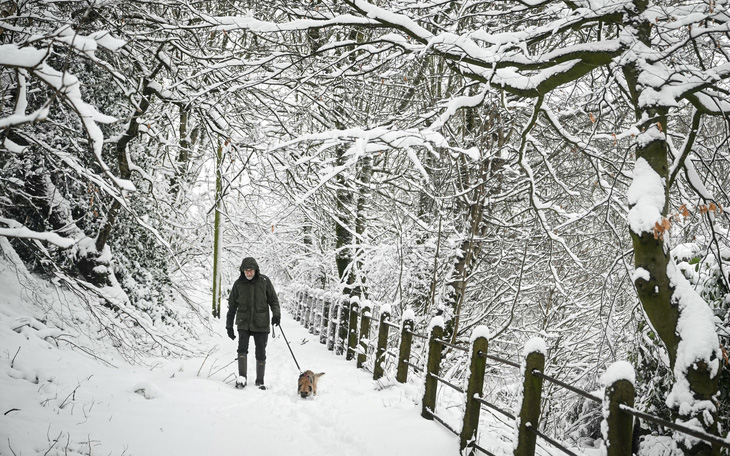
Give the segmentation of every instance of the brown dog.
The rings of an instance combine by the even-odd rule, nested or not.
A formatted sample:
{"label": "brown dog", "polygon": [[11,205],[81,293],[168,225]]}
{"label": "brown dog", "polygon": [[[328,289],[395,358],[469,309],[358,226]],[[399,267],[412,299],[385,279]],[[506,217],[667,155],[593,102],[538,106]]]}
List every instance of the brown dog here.
{"label": "brown dog", "polygon": [[302,398],[306,398],[317,394],[317,386],[318,378],[324,375],[324,372],[315,374],[312,370],[307,370],[300,374],[298,381],[298,393]]}

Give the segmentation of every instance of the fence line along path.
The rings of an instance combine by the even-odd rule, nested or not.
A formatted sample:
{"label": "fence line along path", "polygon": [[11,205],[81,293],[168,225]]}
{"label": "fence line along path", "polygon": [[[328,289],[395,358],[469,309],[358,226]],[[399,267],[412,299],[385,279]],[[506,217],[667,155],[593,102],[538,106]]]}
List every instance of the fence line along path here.
{"label": "fence line along path", "polygon": [[[338,355],[344,355],[347,360],[356,360],[356,367],[371,370],[374,381],[384,377],[386,362],[392,359],[395,365],[395,379],[401,383],[407,382],[410,370],[421,374],[424,384],[421,417],[438,422],[458,437],[461,454],[493,454],[479,444],[480,412],[485,408],[502,415],[513,421],[515,432],[513,445],[515,456],[533,456],[539,438],[567,455],[576,456],[564,443],[540,430],[540,423],[543,382],[549,382],[602,405],[604,413],[603,432],[603,444],[608,456],[632,456],[632,433],[635,419],[650,421],[709,443],[716,449],[730,449],[730,440],[709,434],[702,429],[665,421],[634,408],[635,378],[633,367],[624,360],[610,365],[603,377],[605,386],[603,398],[561,381],[545,373],[546,346],[541,338],[533,338],[525,344],[520,364],[489,354],[489,330],[481,325],[472,332],[469,348],[443,341],[444,323],[442,317],[433,317],[425,335],[414,332],[415,316],[412,311],[405,311],[398,324],[391,320],[391,306],[381,304],[378,309],[379,317],[373,325],[374,306],[367,300],[361,301],[358,296],[348,297],[318,289],[302,288],[297,290],[291,309],[296,320],[318,337],[320,342]],[[504,410],[483,396],[487,359],[507,368],[518,368],[523,381],[517,405],[512,411]],[[466,396],[461,426],[457,429],[438,414],[437,389],[440,383]],[[456,385],[439,374],[444,347],[463,352],[469,359],[469,372],[466,385]],[[414,341],[426,350],[426,356],[416,362],[412,358]],[[377,334],[375,346],[371,340],[373,328]]]}

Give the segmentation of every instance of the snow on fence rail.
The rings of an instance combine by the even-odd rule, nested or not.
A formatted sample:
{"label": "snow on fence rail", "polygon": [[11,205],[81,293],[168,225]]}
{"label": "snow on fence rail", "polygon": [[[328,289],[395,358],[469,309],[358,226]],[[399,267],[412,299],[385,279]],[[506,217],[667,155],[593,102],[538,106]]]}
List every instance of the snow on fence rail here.
{"label": "snow on fence rail", "polygon": [[[388,304],[379,307],[378,336],[374,354],[370,349],[373,345],[370,340],[372,310],[370,302],[331,293],[318,289],[299,289],[291,308],[295,318],[330,350],[351,360],[356,358],[357,368],[367,368],[366,362],[371,354],[373,380],[378,380],[384,376],[384,363],[387,357],[396,357],[396,379],[400,384],[407,381],[409,368],[419,372],[425,371],[424,380],[425,384],[421,417],[438,422],[460,438],[460,453],[473,455],[478,451],[491,456],[494,455],[477,443],[480,412],[484,406],[502,414],[514,422],[515,431],[514,456],[534,456],[536,443],[538,437],[571,456],[577,455],[559,442],[539,430],[543,381],[548,381],[597,403],[602,403],[604,418],[602,425],[603,442],[608,456],[632,456],[633,419],[637,418],[659,424],[723,448],[730,448],[730,441],[694,428],[667,421],[634,409],[634,370],[628,362],[620,361],[609,366],[604,376],[605,390],[603,398],[570,385],[544,373],[546,348],[541,338],[532,339],[525,345],[521,365],[488,353],[488,330],[481,325],[473,331],[470,348],[455,345],[443,340],[444,325],[441,317],[435,317],[429,326],[427,336],[413,331],[415,315],[407,310],[401,317],[401,324],[390,322],[391,313]],[[514,414],[499,407],[482,397],[487,359],[520,369],[523,382],[522,394]],[[436,393],[439,382],[465,395],[466,401],[461,430],[456,429],[436,413]],[[441,355],[444,346],[470,354],[470,369],[465,390],[440,376]],[[410,361],[414,337],[427,343],[427,357],[424,367]],[[388,349],[391,328],[399,332],[398,354]]]}

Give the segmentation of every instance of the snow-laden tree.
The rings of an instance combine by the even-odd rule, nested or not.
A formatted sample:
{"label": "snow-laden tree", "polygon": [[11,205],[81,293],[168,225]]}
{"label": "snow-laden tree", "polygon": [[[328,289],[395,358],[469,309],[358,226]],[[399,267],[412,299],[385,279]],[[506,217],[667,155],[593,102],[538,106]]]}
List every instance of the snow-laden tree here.
{"label": "snow-laden tree", "polygon": [[[170,305],[185,295],[184,287],[176,289],[170,278],[175,272],[184,274],[198,262],[207,260],[211,249],[201,250],[199,241],[207,239],[206,216],[192,186],[208,156],[213,158],[218,137],[231,135],[219,121],[203,69],[218,58],[230,58],[208,30],[199,33],[176,21],[191,21],[190,16],[176,14],[174,6],[142,2],[66,2],[59,4],[32,2],[5,2],[0,8],[0,77],[3,91],[2,116],[0,235],[9,237],[24,260],[34,265],[36,269],[56,276],[78,292],[88,294],[90,306],[102,305],[98,313],[129,322],[129,326],[100,321],[113,340],[126,340],[119,346],[135,360],[146,336],[156,339],[148,324],[192,329],[184,313]],[[154,347],[181,349],[180,342],[165,336],[151,342]],[[120,334],[132,327],[148,333],[135,341],[131,334]],[[193,304],[190,315],[198,318],[198,307]],[[192,58],[186,44],[193,46]]]}
{"label": "snow-laden tree", "polygon": [[[77,269],[85,280],[104,286],[118,277],[134,303],[150,301],[139,283],[163,283],[171,273],[208,260],[213,248],[213,213],[223,219],[220,251],[235,271],[239,254],[252,253],[280,277],[327,285],[412,307],[423,317],[442,312],[457,343],[477,324],[488,324],[496,335],[489,349],[509,353],[515,343],[539,333],[549,341],[551,367],[561,376],[593,388],[603,366],[630,353],[623,333],[635,330],[632,311],[637,294],[652,331],[640,327],[638,334],[663,345],[643,352],[666,362],[674,377],[666,402],[677,418],[715,433],[716,393],[722,364],[715,324],[728,328],[719,290],[729,289],[724,255],[728,245],[727,192],[728,130],[726,97],[730,73],[726,2],[573,1],[416,3],[407,1],[320,1],[308,2],[47,2],[3,3],[0,24],[0,79],[3,83],[0,234],[14,238],[15,248],[65,271]],[[715,264],[712,287],[670,256],[671,244],[698,241],[704,264]],[[573,411],[550,412],[548,421],[560,425]],[[704,445],[678,438],[691,452],[709,452]],[[215,290],[222,294],[230,278],[225,271]],[[708,301],[725,320],[713,320]]]}

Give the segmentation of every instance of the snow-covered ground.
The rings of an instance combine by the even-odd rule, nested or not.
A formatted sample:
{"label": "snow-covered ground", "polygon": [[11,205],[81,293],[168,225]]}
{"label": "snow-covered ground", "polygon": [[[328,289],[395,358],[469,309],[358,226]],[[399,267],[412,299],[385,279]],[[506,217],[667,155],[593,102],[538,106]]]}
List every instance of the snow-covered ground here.
{"label": "snow-covered ground", "polygon": [[[417,387],[395,386],[379,390],[366,372],[355,369],[352,363],[330,354],[285,313],[282,324],[302,367],[327,372],[320,380],[318,397],[305,400],[296,395],[297,369],[281,336],[270,340],[266,379],[269,389],[264,392],[250,386],[240,391],[222,380],[234,371],[235,363],[213,376],[208,375],[235,357],[235,343],[218,335],[207,342],[222,345],[212,359],[162,360],[153,368],[131,367],[110,368],[72,350],[59,350],[29,331],[19,334],[12,330],[13,321],[4,308],[0,323],[0,340],[3,347],[2,372],[0,376],[0,402],[3,414],[0,418],[0,453],[9,455],[66,454],[66,448],[81,454],[101,454],[154,455],[248,454],[267,455],[294,454],[302,455],[457,454],[458,443],[452,435],[438,425],[420,418]],[[19,348],[12,367],[8,365]]]}
{"label": "snow-covered ground", "polygon": [[[212,320],[212,332],[201,329],[195,356],[186,359],[149,356],[133,365],[113,347],[114,343],[98,327],[100,319],[88,318],[89,307],[73,295],[29,274],[8,249],[0,249],[0,455],[94,455],[155,456],[173,454],[180,456],[221,455],[403,455],[458,455],[458,439],[441,425],[421,418],[422,381],[415,376],[405,385],[397,383],[390,377],[374,383],[370,373],[356,368],[354,362],[333,354],[285,311],[281,323],[301,368],[326,373],[320,380],[318,397],[302,400],[295,391],[299,371],[279,330],[269,341],[266,382],[269,389],[262,391],[250,385],[241,391],[233,388],[237,342],[226,338],[222,320]],[[496,455],[512,455],[511,423],[491,420],[490,426],[482,430],[479,444]],[[436,407],[438,413],[459,429],[459,400]],[[660,456],[668,454],[665,442],[659,442],[643,455]],[[538,455],[562,454],[554,448],[538,442]],[[596,456],[600,451],[591,446],[573,450],[580,454]],[[250,376],[255,370],[252,352],[249,361]],[[448,397],[453,390],[446,389],[441,396]],[[7,241],[0,239],[0,247],[8,247]]]}
{"label": "snow-covered ground", "polygon": [[[239,391],[231,383],[237,366],[233,362],[237,343],[226,338],[222,322],[215,320],[216,331],[201,338],[201,352],[211,354],[190,359],[149,359],[147,364],[130,365],[109,349],[87,354],[58,339],[75,340],[75,336],[57,337],[64,332],[56,328],[32,300],[30,288],[41,287],[42,300],[68,300],[37,281],[0,259],[0,454],[5,455],[195,455],[363,455],[458,454],[458,440],[444,428],[420,417],[420,387],[416,384],[402,385],[373,382],[370,373],[355,368],[354,363],[330,352],[284,311],[281,324],[302,368],[327,373],[320,380],[317,398],[302,400],[295,392],[299,372],[280,333],[269,339],[266,383],[269,389],[263,392],[251,386]],[[116,367],[104,364],[94,357],[103,358]],[[255,367],[252,352],[249,367]]]}

